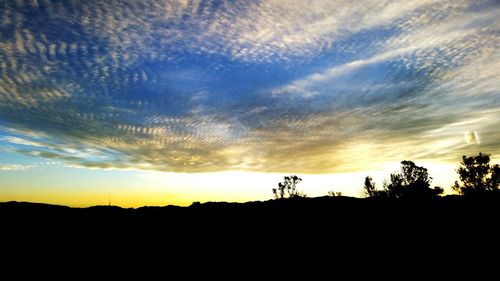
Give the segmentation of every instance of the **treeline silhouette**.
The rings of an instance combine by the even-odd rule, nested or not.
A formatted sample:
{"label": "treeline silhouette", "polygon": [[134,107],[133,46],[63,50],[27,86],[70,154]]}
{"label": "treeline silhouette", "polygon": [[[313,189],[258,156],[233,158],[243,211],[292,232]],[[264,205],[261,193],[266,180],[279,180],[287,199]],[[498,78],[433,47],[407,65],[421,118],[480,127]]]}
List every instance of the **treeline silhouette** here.
{"label": "treeline silhouette", "polygon": [[[427,169],[421,166],[417,166],[414,162],[407,160],[403,160],[399,171],[390,174],[389,180],[384,180],[382,189],[378,190],[372,176],[365,176],[362,194],[366,197],[373,198],[419,200],[434,199],[442,195],[444,191],[443,187],[436,186],[431,188],[432,177],[430,177]],[[463,155],[460,167],[456,170],[459,176],[459,181],[455,181],[454,185],[450,188],[458,194],[465,196],[486,196],[499,192],[500,178],[500,166],[497,164],[490,164],[490,154],[479,153],[478,155],[470,156]],[[273,188],[272,191],[275,199],[281,199],[303,197],[307,197],[306,194],[298,190],[297,185],[303,180],[294,174],[289,176],[285,176],[283,181],[278,184],[278,188]],[[333,197],[342,195],[339,192],[329,191],[328,195]]]}

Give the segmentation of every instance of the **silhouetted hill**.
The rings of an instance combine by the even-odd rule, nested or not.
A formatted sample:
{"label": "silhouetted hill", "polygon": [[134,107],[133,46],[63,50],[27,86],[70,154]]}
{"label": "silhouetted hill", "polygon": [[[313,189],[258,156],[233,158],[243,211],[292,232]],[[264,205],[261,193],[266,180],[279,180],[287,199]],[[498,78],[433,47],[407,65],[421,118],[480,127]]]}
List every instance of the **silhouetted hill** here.
{"label": "silhouetted hill", "polygon": [[403,257],[425,256],[426,261],[443,259],[450,256],[463,257],[464,251],[473,252],[494,248],[500,211],[500,197],[468,198],[457,196],[448,196],[432,200],[420,201],[334,197],[300,198],[239,203],[215,202],[197,203],[187,207],[169,206],[159,207],[123,208],[112,206],[97,206],[86,208],[72,208],[61,206],[21,202],[0,203],[1,239],[6,242],[4,249],[11,249],[11,253],[20,254],[24,260],[27,256],[22,253],[39,253],[37,260],[45,258],[45,253],[57,252],[60,257],[71,257],[81,259],[86,256],[105,265],[110,259],[110,252],[114,260],[127,260],[133,256],[133,261],[162,259],[167,257],[180,261],[202,263],[218,263],[216,257],[222,256],[222,260],[236,262],[238,257],[248,261],[255,259],[272,263],[278,259],[284,262],[287,258],[330,261],[334,260],[356,264],[361,262],[360,258],[380,259],[382,255],[389,255],[391,260],[404,263]]}
{"label": "silhouetted hill", "polygon": [[68,209],[71,207],[66,206],[41,203],[21,202],[14,201],[10,201],[8,202],[0,202],[0,210],[22,210],[20,209],[29,210],[55,210]]}
{"label": "silhouetted hill", "polygon": [[298,198],[240,203],[210,202],[192,205],[188,207],[169,206],[161,207],[122,208],[114,206],[97,206],[86,208],[71,208],[63,206],[22,202],[12,202],[0,203],[0,216],[2,223],[2,235],[17,238],[24,236],[39,238],[45,236],[52,238],[65,239],[69,237],[91,239],[144,239],[148,241],[166,240],[171,241],[191,241],[188,243],[222,243],[236,238],[244,240],[248,239],[266,241],[271,244],[276,243],[293,243],[299,236],[308,241],[348,241],[359,243],[366,240],[400,242],[416,236],[421,242],[430,239],[439,239],[443,241],[451,241],[462,237],[456,234],[470,232],[473,228],[476,236],[480,233],[494,233],[500,213],[500,197],[468,198],[457,196],[447,196],[433,200],[420,201],[334,197]]}
{"label": "silhouetted hill", "polygon": [[358,198],[342,196],[336,197],[327,196],[311,198],[297,198],[239,203],[231,202],[211,202],[201,203],[197,202],[187,207],[183,207],[171,205],[165,206],[147,206],[136,208],[124,208],[116,206],[98,205],[85,208],[74,208],[66,206],[41,203],[19,202],[14,201],[6,202],[0,202],[0,214],[5,218],[14,218],[18,215],[27,215],[38,216],[50,213],[57,216],[66,214],[77,215],[111,214],[130,215],[202,215],[208,212],[217,212],[228,217],[248,211],[250,215],[257,215],[263,212],[303,212],[307,213],[314,212],[320,216],[331,215],[328,211],[353,211],[354,216],[368,208],[381,211],[390,209],[412,211],[421,211],[425,213],[432,211],[443,211],[448,209],[456,211],[460,210],[474,212],[478,209],[491,208],[500,210],[500,197],[498,193],[483,197],[471,198],[455,195],[450,195],[431,200],[415,200],[375,198]]}
{"label": "silhouetted hill", "polygon": [[86,208],[72,208],[64,206],[24,202],[10,202],[0,203],[0,215],[4,222],[15,223],[22,221],[29,223],[39,223],[42,217],[44,223],[52,223],[59,226],[85,223],[110,225],[151,224],[160,225],[164,223],[183,223],[188,221],[205,224],[208,217],[211,221],[226,222],[228,226],[242,224],[242,219],[271,224],[299,224],[305,221],[312,221],[322,223],[333,220],[348,223],[353,220],[369,224],[373,221],[403,224],[409,223],[413,220],[425,220],[429,223],[442,221],[465,221],[470,218],[477,220],[485,220],[495,218],[500,214],[500,197],[497,193],[490,196],[478,198],[469,198],[452,195],[430,200],[395,200],[379,198],[370,198],[364,199],[341,196],[337,197],[295,198],[280,200],[259,201],[242,203],[217,202],[195,203],[188,207],[171,206],[148,206],[137,208],[123,208],[115,206],[94,206]]}

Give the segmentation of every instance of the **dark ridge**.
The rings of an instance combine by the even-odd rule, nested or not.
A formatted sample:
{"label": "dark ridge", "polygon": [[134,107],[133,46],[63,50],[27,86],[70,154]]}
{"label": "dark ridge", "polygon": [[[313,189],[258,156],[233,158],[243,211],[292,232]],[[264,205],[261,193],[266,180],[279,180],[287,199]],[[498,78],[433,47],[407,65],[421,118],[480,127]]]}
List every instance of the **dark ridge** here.
{"label": "dark ridge", "polygon": [[224,202],[210,202],[202,203],[196,202],[187,207],[173,206],[146,206],[138,208],[123,208],[116,206],[94,206],[86,208],[73,208],[65,206],[24,202],[0,202],[0,215],[5,222],[15,223],[21,221],[36,223],[41,217],[46,223],[55,222],[64,218],[68,222],[61,222],[61,226],[67,224],[76,224],[82,221],[87,222],[103,223],[110,219],[112,224],[156,223],[160,221],[169,221],[180,222],[188,220],[196,221],[202,218],[211,217],[215,220],[232,224],[239,224],[242,218],[251,219],[265,223],[303,223],[302,219],[309,221],[328,219],[351,221],[356,220],[368,223],[373,220],[388,221],[394,218],[401,219],[400,224],[411,218],[424,218],[430,222],[438,222],[444,215],[450,221],[466,219],[477,215],[477,219],[492,218],[500,214],[500,193],[491,193],[487,196],[477,197],[467,197],[452,195],[431,199],[419,200],[380,198],[367,198],[363,199],[343,196],[332,197],[328,196],[311,198],[294,198],[240,203]]}
{"label": "dark ridge", "polygon": [[420,201],[373,198],[331,197],[297,198],[239,203],[217,202],[195,203],[188,207],[170,206],[159,207],[149,206],[134,209],[111,206],[97,206],[86,208],[71,208],[63,206],[22,202],[10,202],[0,203],[1,238],[4,242],[3,253],[23,260],[31,258],[33,263],[47,261],[46,253],[57,253],[60,260],[71,263],[72,260],[87,260],[106,264],[110,261],[159,262],[167,258],[183,263],[189,262],[216,264],[220,260],[237,263],[239,259],[272,263],[277,259],[284,261],[290,258],[308,261],[321,260],[326,263],[332,259],[354,265],[367,258],[380,261],[382,256],[389,255],[391,260],[404,263],[404,257],[414,258],[421,255],[425,261],[465,257],[465,253],[473,253],[487,249],[493,253],[500,214],[500,196],[495,195],[490,197],[468,198],[461,196],[448,196]]}
{"label": "dark ridge", "polygon": [[51,209],[66,209],[71,207],[60,205],[56,205],[44,203],[21,202],[14,201],[10,201],[8,202],[0,202],[0,208],[4,208],[8,209],[12,208],[13,209],[46,209],[44,210]]}

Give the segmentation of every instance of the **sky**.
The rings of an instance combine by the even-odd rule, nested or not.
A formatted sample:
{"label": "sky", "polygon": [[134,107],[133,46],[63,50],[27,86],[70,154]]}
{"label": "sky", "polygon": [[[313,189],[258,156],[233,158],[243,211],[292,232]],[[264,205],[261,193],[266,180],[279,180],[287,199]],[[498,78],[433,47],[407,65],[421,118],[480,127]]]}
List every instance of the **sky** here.
{"label": "sky", "polygon": [[500,2],[491,0],[406,0],[402,1],[282,0],[267,1],[137,0],[80,1],[74,0],[7,0],[0,3],[0,201],[30,201],[77,206],[86,206],[110,203],[126,207],[149,205],[188,205],[194,201],[246,201],[271,199],[271,190],[286,174],[297,174],[305,180],[298,186],[309,196],[326,195],[329,190],[340,191],[345,195],[360,196],[364,176],[372,174],[380,188],[384,178],[397,169],[401,160],[410,160],[429,169],[434,184],[448,189],[456,177],[455,171],[462,156],[484,152],[492,155],[493,163],[500,160]]}

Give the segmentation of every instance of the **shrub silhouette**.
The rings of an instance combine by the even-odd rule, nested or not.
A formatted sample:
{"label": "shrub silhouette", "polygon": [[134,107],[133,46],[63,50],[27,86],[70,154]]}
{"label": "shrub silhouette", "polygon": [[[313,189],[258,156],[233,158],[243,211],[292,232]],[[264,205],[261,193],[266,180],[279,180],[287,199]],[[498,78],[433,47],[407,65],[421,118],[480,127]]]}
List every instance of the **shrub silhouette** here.
{"label": "shrub silhouette", "polygon": [[273,194],[276,199],[290,198],[299,197],[306,197],[307,195],[302,192],[297,190],[297,184],[301,182],[303,180],[302,179],[295,175],[291,175],[289,176],[285,176],[283,181],[279,183],[278,184],[278,188],[273,188],[272,190]]}
{"label": "shrub silhouette", "polygon": [[336,192],[332,190],[331,190],[327,192],[328,196],[333,197],[338,197],[342,196],[342,192]]}
{"label": "shrub silhouette", "polygon": [[375,197],[377,194],[377,192],[375,184],[372,177],[370,176],[366,176],[365,179],[363,189],[363,195],[366,197]]}
{"label": "shrub silhouette", "polygon": [[[390,174],[390,181],[384,183],[384,190],[380,192],[376,190],[375,194],[378,196],[382,196],[397,199],[401,198],[414,199],[427,199],[436,197],[443,193],[443,189],[439,187],[430,188],[430,184],[432,180],[428,173],[427,169],[423,167],[415,165],[415,163],[411,161],[406,160],[401,162],[401,170],[402,171]],[[365,183],[366,185],[366,178]]]}
{"label": "shrub silhouette", "polygon": [[490,155],[481,153],[477,155],[468,157],[463,154],[462,160],[460,163],[461,166],[456,170],[459,176],[461,184],[457,181],[453,184],[452,189],[462,195],[466,195],[483,194],[487,192],[499,190],[500,178],[500,167],[498,164],[490,165]]}

